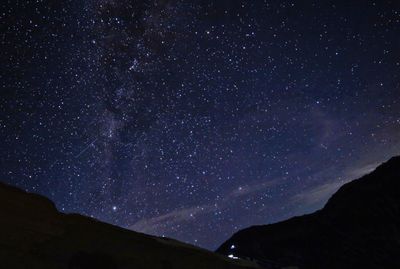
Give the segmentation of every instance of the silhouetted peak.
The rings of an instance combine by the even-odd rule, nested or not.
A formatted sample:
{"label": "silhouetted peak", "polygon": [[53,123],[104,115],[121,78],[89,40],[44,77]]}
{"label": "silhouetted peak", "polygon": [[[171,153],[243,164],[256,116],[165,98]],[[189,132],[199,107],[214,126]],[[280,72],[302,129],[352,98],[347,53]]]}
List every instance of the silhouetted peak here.
{"label": "silhouetted peak", "polygon": [[324,208],[312,214],[293,218],[283,222],[269,225],[251,227],[238,232],[222,245],[217,251],[226,255],[230,254],[239,257],[256,260],[268,268],[276,268],[294,265],[300,268],[336,268],[361,268],[365,269],[392,268],[400,268],[400,246],[398,242],[400,242],[400,157],[393,157],[370,173],[358,179],[343,185],[329,200]]}
{"label": "silhouetted peak", "polygon": [[200,269],[207,268],[246,269],[257,268],[254,264],[248,262],[236,261],[209,251],[172,240],[147,235],[127,230],[86,217],[76,214],[61,214],[50,200],[40,195],[25,192],[17,188],[0,183],[0,252],[1,268],[66,268],[82,268],[111,269],[126,268],[177,269],[196,268]]}

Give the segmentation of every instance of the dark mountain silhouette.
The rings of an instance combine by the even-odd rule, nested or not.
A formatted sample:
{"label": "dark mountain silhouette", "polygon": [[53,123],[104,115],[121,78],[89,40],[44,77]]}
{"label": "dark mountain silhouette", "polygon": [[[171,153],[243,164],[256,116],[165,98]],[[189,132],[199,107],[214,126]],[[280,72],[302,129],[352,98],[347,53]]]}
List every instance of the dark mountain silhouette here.
{"label": "dark mountain silhouette", "polygon": [[18,189],[0,183],[0,268],[9,269],[25,268],[34,269],[38,268],[43,269],[49,268],[66,269],[120,269],[124,268],[137,269],[151,268],[158,269],[207,269],[244,269],[257,268],[254,264],[243,261],[233,260],[223,256],[173,240],[145,235],[100,222],[90,218],[75,214],[63,214],[59,212],[51,201],[39,195],[27,193]]}
{"label": "dark mountain silhouette", "polygon": [[370,174],[344,185],[332,196],[323,209],[312,214],[293,218],[276,224],[250,227],[235,234],[216,251],[226,255],[231,254],[243,258],[249,258],[260,261],[267,268],[290,266],[307,269],[348,268],[400,268],[400,157],[395,157],[380,166]]}

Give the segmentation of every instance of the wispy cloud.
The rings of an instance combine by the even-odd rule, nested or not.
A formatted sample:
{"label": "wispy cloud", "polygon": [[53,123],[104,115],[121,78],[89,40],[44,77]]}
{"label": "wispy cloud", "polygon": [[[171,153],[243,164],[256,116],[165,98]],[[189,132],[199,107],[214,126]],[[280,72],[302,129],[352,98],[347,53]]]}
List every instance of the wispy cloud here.
{"label": "wispy cloud", "polygon": [[129,229],[140,232],[152,234],[158,233],[160,231],[164,230],[163,225],[173,226],[175,224],[191,221],[193,221],[196,215],[201,214],[205,214],[211,212],[214,208],[210,205],[205,205],[203,206],[199,206],[184,208],[178,210],[174,210],[165,214],[151,218],[146,218],[139,221],[129,227]]}
{"label": "wispy cloud", "polygon": [[331,183],[327,183],[320,185],[319,185],[304,192],[297,194],[296,195],[292,197],[292,202],[295,203],[300,204],[305,207],[316,206],[314,205],[319,205],[324,202],[335,192],[346,182],[329,182]]}
{"label": "wispy cloud", "polygon": [[350,179],[354,179],[359,178],[363,176],[372,172],[377,167],[378,167],[381,162],[376,162],[378,163],[373,163],[360,166],[347,171],[346,176]]}
{"label": "wispy cloud", "polygon": [[237,199],[259,192],[263,191],[271,187],[273,187],[281,183],[282,180],[276,179],[267,182],[250,185],[241,186],[230,191],[226,194],[224,198],[216,203],[205,204],[198,206],[183,208],[171,211],[161,215],[150,218],[145,218],[130,226],[129,229],[140,232],[154,234],[158,234],[165,229],[165,226],[171,227],[175,225],[196,220],[196,217],[229,207],[232,202],[232,199]]}

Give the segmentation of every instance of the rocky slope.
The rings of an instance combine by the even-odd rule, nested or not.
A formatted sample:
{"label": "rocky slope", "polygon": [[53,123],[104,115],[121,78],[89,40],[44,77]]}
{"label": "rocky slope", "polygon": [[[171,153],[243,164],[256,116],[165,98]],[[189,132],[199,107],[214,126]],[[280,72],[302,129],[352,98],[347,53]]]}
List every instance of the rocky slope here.
{"label": "rocky slope", "polygon": [[278,223],[270,225],[250,227],[237,233],[216,251],[223,254],[232,254],[243,258],[247,257],[268,265],[267,267],[296,265],[300,268],[312,269],[317,268],[400,268],[400,157],[396,157],[380,166],[372,173],[342,186],[331,198],[323,209],[312,214],[294,218]]}
{"label": "rocky slope", "polygon": [[59,212],[51,201],[41,196],[24,192],[18,189],[0,183],[0,268],[20,268],[39,269],[54,268],[61,269],[65,268],[84,269],[94,268],[99,269],[121,269],[125,268],[138,269],[150,268],[159,269],[186,269],[191,268],[206,269],[248,269],[256,267],[250,263],[243,261],[237,261],[188,245],[172,240],[150,236],[126,230],[79,215],[67,215]]}

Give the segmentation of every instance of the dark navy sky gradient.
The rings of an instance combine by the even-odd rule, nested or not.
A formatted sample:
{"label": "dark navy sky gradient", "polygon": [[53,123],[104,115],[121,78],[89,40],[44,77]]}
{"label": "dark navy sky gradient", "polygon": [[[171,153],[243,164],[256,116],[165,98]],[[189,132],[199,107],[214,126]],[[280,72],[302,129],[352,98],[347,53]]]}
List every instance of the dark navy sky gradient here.
{"label": "dark navy sky gradient", "polygon": [[76,212],[137,231],[170,237],[211,249],[215,248],[237,230],[251,225],[270,223],[320,208],[340,185],[370,171],[379,163],[400,152],[400,1],[232,1],[104,0],[60,1],[56,0],[10,1],[2,3],[1,22],[0,181],[50,197],[63,212]]}

